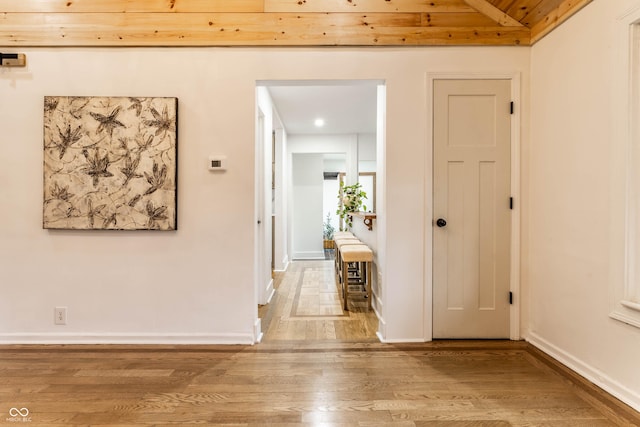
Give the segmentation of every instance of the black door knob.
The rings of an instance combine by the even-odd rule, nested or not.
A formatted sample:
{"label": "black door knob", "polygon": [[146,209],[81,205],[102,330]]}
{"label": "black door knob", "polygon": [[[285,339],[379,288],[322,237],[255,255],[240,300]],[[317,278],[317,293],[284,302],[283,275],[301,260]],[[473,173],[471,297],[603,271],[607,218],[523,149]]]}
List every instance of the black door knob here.
{"label": "black door knob", "polygon": [[438,220],[437,218],[436,225],[439,227],[445,227],[447,223],[445,219],[441,218],[439,218]]}

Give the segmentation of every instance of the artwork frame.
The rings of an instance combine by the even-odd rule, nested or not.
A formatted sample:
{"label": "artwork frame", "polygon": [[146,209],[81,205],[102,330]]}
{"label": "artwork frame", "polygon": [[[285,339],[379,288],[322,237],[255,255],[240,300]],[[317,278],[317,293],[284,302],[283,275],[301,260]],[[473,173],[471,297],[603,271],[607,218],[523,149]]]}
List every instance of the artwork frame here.
{"label": "artwork frame", "polygon": [[43,165],[43,228],[73,230],[177,230],[178,99],[174,97],[104,97],[82,96],[44,96]]}

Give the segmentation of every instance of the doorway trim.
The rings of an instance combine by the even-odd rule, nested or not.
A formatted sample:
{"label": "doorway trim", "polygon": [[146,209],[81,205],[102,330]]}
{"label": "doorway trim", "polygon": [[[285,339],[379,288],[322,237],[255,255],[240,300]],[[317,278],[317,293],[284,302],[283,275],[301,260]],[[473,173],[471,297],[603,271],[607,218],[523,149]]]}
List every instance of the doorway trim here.
{"label": "doorway trim", "polygon": [[511,116],[511,194],[514,199],[513,209],[511,217],[510,258],[510,290],[513,295],[513,303],[510,308],[510,340],[519,340],[521,336],[520,331],[521,300],[520,283],[520,244],[521,200],[520,181],[521,173],[520,160],[522,103],[521,98],[521,77],[520,72],[427,72],[426,77],[427,101],[427,136],[425,155],[425,165],[431,173],[425,173],[425,188],[424,209],[425,213],[424,260],[424,309],[423,328],[425,341],[433,341],[433,227],[428,224],[433,218],[433,173],[434,168],[433,147],[433,101],[434,97],[433,88],[435,80],[459,79],[470,80],[509,80],[511,84],[511,97],[514,104],[514,110]]}

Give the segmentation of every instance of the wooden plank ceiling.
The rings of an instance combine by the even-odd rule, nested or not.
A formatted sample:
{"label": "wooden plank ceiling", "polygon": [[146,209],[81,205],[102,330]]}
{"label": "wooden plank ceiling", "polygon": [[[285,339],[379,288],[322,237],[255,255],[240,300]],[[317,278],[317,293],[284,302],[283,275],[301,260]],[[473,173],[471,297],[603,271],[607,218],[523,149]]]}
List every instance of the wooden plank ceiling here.
{"label": "wooden plank ceiling", "polygon": [[439,45],[531,45],[593,0],[0,0],[0,46],[309,46],[416,46]]}

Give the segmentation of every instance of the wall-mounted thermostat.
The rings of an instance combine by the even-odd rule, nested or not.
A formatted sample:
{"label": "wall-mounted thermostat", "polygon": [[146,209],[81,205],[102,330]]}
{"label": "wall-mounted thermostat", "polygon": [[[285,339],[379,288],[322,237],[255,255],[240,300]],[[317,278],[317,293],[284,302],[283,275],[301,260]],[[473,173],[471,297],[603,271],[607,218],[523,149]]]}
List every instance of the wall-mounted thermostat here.
{"label": "wall-mounted thermostat", "polygon": [[209,156],[209,165],[208,167],[210,171],[225,171],[226,169],[226,157],[224,156],[217,155],[213,156]]}

